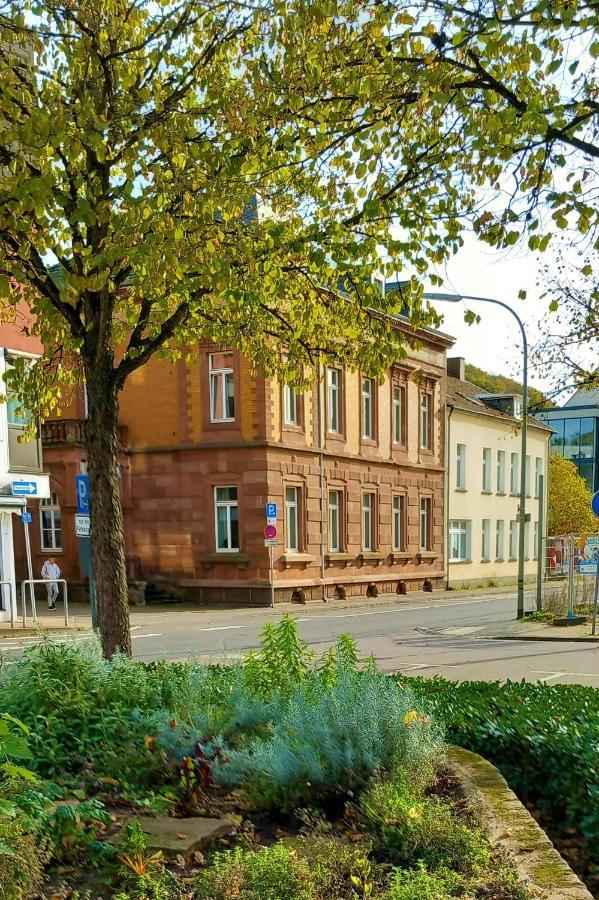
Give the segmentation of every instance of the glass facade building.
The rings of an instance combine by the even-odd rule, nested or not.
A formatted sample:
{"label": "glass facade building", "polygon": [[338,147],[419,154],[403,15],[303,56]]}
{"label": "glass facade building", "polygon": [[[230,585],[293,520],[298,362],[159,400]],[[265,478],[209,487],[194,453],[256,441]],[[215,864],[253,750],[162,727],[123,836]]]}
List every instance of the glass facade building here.
{"label": "glass facade building", "polygon": [[550,440],[550,452],[556,452],[575,463],[591,492],[599,491],[599,399],[598,392],[586,392],[578,391],[563,408],[547,410],[537,414],[555,431]]}

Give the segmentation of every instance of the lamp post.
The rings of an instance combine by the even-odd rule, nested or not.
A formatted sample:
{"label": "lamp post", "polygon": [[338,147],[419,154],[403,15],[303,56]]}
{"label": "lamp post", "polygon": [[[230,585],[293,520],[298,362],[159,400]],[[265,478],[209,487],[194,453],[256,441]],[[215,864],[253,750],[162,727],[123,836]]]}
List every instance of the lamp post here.
{"label": "lamp post", "polygon": [[528,347],[525,329],[522,321],[514,309],[507,304],[497,299],[481,296],[443,293],[425,292],[423,296],[426,300],[457,303],[466,300],[483,302],[499,306],[508,311],[516,320],[521,332],[523,348],[523,394],[521,446],[520,490],[518,517],[519,529],[518,536],[519,540],[518,553],[518,585],[517,618],[524,618],[524,584],[525,550],[526,494],[526,463],[527,441],[528,391]]}

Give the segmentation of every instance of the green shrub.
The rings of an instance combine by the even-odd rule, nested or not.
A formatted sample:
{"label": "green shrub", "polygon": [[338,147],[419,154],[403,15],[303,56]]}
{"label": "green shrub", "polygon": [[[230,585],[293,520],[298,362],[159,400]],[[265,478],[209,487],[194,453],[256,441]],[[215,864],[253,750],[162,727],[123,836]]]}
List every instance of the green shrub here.
{"label": "green shrub", "polygon": [[117,894],[116,900],[169,900],[174,900],[181,895],[180,886],[174,875],[166,869],[162,852],[158,851],[153,853],[148,850],[147,837],[136,821],[127,824],[123,830],[123,836],[117,855],[119,864],[116,875],[119,885],[125,892]]}
{"label": "green shrub", "polygon": [[442,872],[430,873],[421,867],[415,870],[407,870],[397,869],[393,870],[385,896],[385,900],[448,900],[455,896],[460,887],[459,881],[453,873],[446,873]]}
{"label": "green shrub", "polygon": [[399,678],[400,683],[414,689],[419,703],[446,724],[448,740],[482,754],[496,765],[522,800],[531,800],[556,822],[581,831],[591,858],[599,838],[599,775],[596,763],[599,746],[599,690],[579,685],[548,685],[537,683],[464,682],[457,684],[440,679]]}
{"label": "green shrub", "polygon": [[423,798],[408,788],[402,779],[377,782],[361,798],[361,812],[369,826],[374,828],[389,851],[401,861],[412,865],[421,860],[429,869],[448,868],[470,876],[479,872],[489,863],[490,853],[486,839],[479,829],[467,827],[454,816],[449,806],[436,798]]}
{"label": "green shrub", "polygon": [[43,880],[43,870],[48,858],[45,842],[32,832],[25,831],[27,824],[24,815],[16,814],[10,817],[0,816],[0,900],[21,900],[21,898],[35,896]]}
{"label": "green shrub", "polygon": [[441,735],[433,722],[415,712],[413,696],[409,691],[398,689],[392,680],[371,672],[348,671],[342,671],[331,686],[317,679],[307,679],[298,686],[285,705],[279,708],[266,734],[255,738],[243,749],[229,752],[225,762],[216,770],[217,778],[226,785],[249,785],[254,801],[262,805],[289,807],[331,794],[342,795],[361,789],[377,768],[401,765],[415,774],[431,769],[441,754]]}
{"label": "green shrub", "polygon": [[254,851],[238,848],[216,855],[212,866],[201,875],[197,883],[196,894],[198,900],[229,900],[234,897],[240,900],[313,900],[314,895],[312,891],[313,875],[307,861],[299,856],[296,850],[280,843]]}

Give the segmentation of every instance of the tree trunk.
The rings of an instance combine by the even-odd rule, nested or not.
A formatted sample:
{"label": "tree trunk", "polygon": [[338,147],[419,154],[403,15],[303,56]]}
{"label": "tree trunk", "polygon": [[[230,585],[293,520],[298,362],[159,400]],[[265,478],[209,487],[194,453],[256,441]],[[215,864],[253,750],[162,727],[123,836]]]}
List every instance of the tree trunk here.
{"label": "tree trunk", "polygon": [[132,651],[129,618],[128,593],[123,518],[120,490],[120,477],[118,453],[118,418],[119,412],[118,393],[114,383],[111,359],[104,365],[94,362],[85,366],[88,409],[85,434],[91,501],[91,532],[93,567],[96,590],[98,622],[104,656],[110,659],[117,650],[131,656]]}

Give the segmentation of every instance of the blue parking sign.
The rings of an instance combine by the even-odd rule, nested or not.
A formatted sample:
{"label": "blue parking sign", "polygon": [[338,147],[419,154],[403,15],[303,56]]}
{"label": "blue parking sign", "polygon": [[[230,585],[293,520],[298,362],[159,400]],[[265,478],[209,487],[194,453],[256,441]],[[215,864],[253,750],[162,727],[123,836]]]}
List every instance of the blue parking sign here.
{"label": "blue parking sign", "polygon": [[76,475],[76,491],[77,513],[83,515],[90,515],[90,494],[89,475]]}
{"label": "blue parking sign", "polygon": [[272,502],[268,502],[265,506],[265,514],[267,519],[276,519],[277,515],[277,504]]}

